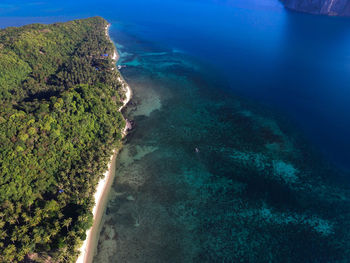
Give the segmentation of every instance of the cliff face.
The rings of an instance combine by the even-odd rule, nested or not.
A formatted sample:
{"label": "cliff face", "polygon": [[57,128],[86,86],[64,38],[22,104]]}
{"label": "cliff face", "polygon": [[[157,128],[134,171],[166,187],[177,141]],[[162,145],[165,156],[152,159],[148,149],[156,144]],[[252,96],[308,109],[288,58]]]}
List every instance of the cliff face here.
{"label": "cliff face", "polygon": [[280,0],[288,8],[297,11],[310,13],[315,14],[329,15],[336,16],[350,16],[350,0]]}

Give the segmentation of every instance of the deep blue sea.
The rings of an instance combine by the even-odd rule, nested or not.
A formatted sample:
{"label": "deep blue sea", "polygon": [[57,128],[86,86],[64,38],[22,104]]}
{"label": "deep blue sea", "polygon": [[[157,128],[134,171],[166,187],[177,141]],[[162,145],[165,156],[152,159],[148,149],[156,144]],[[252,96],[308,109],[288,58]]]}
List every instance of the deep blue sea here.
{"label": "deep blue sea", "polygon": [[37,1],[2,0],[0,4],[0,27],[16,26],[34,22],[48,23],[98,15],[112,23],[110,34],[120,53],[121,72],[133,90],[134,96],[124,113],[127,118],[135,122],[135,128],[127,137],[125,146],[117,159],[117,175],[111,191],[94,262],[318,262],[350,262],[350,195],[349,188],[350,152],[350,18],[325,17],[289,12],[276,0],[165,0]]}

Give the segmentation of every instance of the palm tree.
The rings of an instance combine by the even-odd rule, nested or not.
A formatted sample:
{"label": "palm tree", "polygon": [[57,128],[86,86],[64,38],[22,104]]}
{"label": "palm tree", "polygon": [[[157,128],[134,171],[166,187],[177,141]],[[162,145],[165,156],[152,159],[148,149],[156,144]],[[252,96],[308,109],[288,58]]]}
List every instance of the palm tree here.
{"label": "palm tree", "polygon": [[72,218],[67,218],[69,219],[65,219],[63,222],[63,227],[64,225],[67,229],[67,233],[68,232],[68,228],[72,221]]}

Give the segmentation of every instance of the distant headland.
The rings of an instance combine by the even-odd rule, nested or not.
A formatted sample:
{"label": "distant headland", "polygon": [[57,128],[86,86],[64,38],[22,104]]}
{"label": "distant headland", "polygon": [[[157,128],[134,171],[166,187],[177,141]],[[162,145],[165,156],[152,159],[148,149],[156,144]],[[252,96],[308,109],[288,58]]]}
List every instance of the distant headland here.
{"label": "distant headland", "polygon": [[295,11],[303,12],[307,13],[324,15],[335,16],[350,16],[350,0],[279,0],[289,9]]}

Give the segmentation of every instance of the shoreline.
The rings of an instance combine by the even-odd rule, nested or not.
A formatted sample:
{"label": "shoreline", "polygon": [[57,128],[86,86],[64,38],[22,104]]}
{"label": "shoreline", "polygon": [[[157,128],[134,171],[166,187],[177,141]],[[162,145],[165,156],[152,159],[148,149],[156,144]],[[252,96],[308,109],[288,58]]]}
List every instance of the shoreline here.
{"label": "shoreline", "polygon": [[[83,243],[79,250],[80,252],[78,259],[77,258],[76,263],[88,263],[92,262],[94,254],[93,254],[97,245],[96,237],[98,236],[99,232],[99,228],[105,207],[108,198],[108,190],[111,186],[115,175],[115,159],[117,155],[117,151],[113,150],[113,154],[110,158],[107,171],[104,173],[104,177],[99,180],[94,197],[95,201],[95,205],[92,212],[93,214],[93,224],[91,228],[87,230],[86,234],[86,238]],[[132,92],[129,86],[121,75],[118,79],[125,93],[125,98],[123,101],[123,105],[117,110],[120,111],[127,105],[127,103],[131,100]],[[115,47],[114,53],[112,58],[115,63],[119,60],[119,56]],[[109,35],[109,30],[110,24],[108,24],[105,29],[105,33],[108,39],[114,44]],[[122,136],[125,137],[127,133],[127,126],[126,124],[122,132]],[[112,67],[113,70],[117,70],[116,67]]]}

